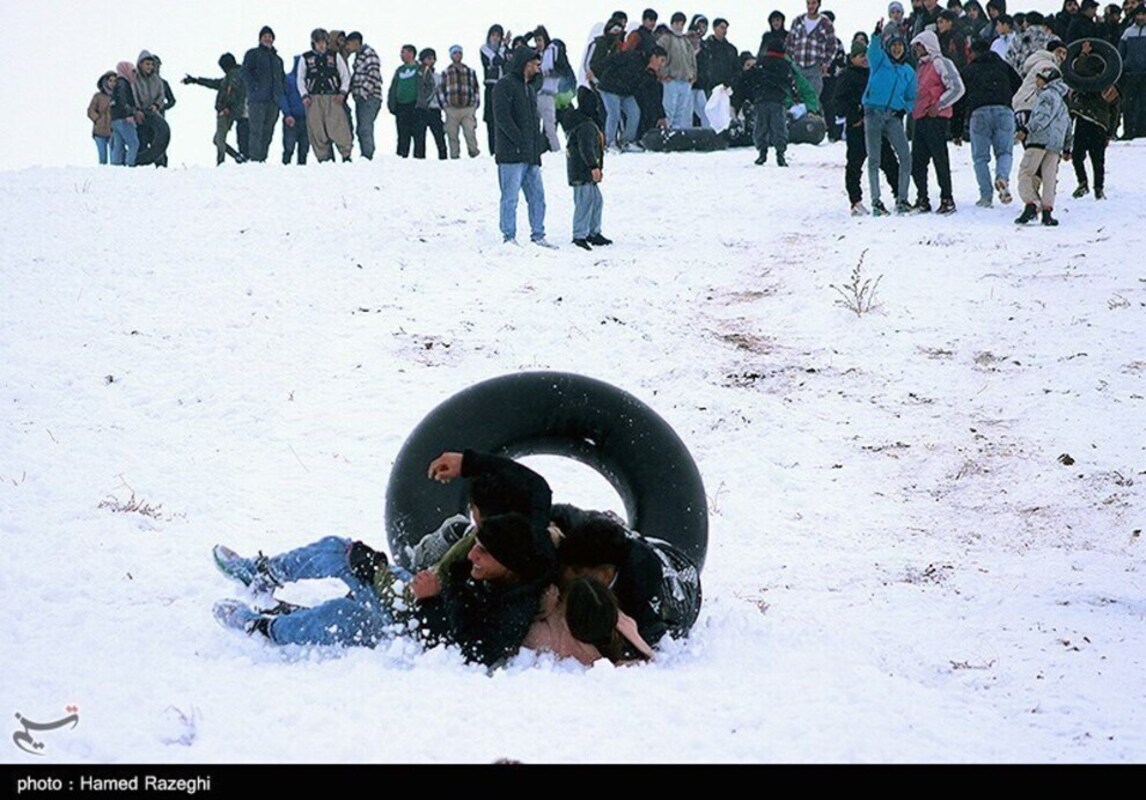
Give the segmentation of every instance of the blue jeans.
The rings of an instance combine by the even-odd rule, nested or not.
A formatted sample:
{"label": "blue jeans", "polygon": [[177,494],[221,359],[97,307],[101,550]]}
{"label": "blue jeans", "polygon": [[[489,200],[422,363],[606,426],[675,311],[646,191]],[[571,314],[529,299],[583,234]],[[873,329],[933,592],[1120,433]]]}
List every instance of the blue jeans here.
{"label": "blue jeans", "polygon": [[139,140],[135,120],[130,118],[112,120],[113,134],[112,138],[110,160],[112,165],[135,166],[139,148]]}
{"label": "blue jeans", "polygon": [[99,159],[99,164],[104,165],[108,164],[109,158],[109,150],[111,141],[111,137],[98,136],[93,134],[93,139],[96,145]]}
{"label": "blue jeans", "polygon": [[635,97],[630,95],[618,95],[603,91],[600,93],[606,112],[605,135],[607,148],[616,144],[619,132],[622,144],[632,143],[636,141],[640,120],[640,110],[639,105]]}
{"label": "blue jeans", "polygon": [[691,92],[692,106],[692,113],[699,121],[699,126],[706,128],[711,127],[706,114],[706,106],[708,97],[703,89],[693,88]]}
{"label": "blue jeans", "polygon": [[973,164],[981,198],[991,199],[993,187],[990,165],[992,148],[996,159],[995,178],[1008,181],[1013,165],[1013,150],[1015,131],[1015,121],[1013,109],[1002,105],[981,106],[973,111],[970,120],[970,140]]}
{"label": "blue jeans", "polygon": [[692,127],[692,109],[691,86],[686,80],[672,80],[663,85],[663,103],[669,127],[675,129]]}
{"label": "blue jeans", "polygon": [[880,201],[880,188],[879,175],[882,162],[883,140],[886,139],[894,151],[899,163],[897,194],[899,201],[907,201],[911,171],[911,156],[902,118],[890,109],[865,108],[864,115],[865,140],[870,190],[870,198],[873,203]]}
{"label": "blue jeans", "polygon": [[[269,626],[268,635],[276,644],[359,645],[372,646],[393,636],[393,610],[383,602],[372,585],[364,582],[352,572],[349,559],[352,540],[331,536],[308,545],[267,559],[271,573],[282,582],[310,579],[337,578],[343,581],[350,590],[347,596],[331,600],[316,606],[276,616]],[[407,580],[412,576],[400,567],[390,566],[391,570],[401,579]]]}
{"label": "blue jeans", "polygon": [[528,215],[531,232],[531,240],[536,241],[544,238],[545,201],[540,169],[537,165],[522,163],[498,164],[498,173],[501,196],[500,201],[500,229],[505,240],[516,239],[516,216],[519,194],[524,192],[528,208]]}
{"label": "blue jeans", "polygon": [[574,196],[573,239],[584,239],[590,236],[601,233],[601,222],[603,206],[603,199],[598,183],[590,183],[573,186]]}

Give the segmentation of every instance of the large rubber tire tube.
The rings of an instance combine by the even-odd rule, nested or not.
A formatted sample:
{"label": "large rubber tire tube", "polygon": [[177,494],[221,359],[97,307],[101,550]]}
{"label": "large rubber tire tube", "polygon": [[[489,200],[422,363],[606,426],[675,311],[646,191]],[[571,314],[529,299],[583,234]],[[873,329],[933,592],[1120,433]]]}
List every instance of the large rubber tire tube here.
{"label": "large rubber tire tube", "polygon": [[653,128],[646,132],[641,140],[642,147],[651,152],[709,152],[727,149],[728,140],[710,128],[663,129]]}
{"label": "large rubber tire tube", "polygon": [[[1064,82],[1071,88],[1079,91],[1092,92],[1100,91],[1117,82],[1121,75],[1123,66],[1121,57],[1117,49],[1106,40],[1094,38],[1076,40],[1067,47],[1067,55],[1061,66]],[[1103,63],[1103,68],[1098,74],[1091,76],[1080,76],[1076,69],[1076,63],[1081,55],[1083,42],[1091,43],[1090,58],[1097,58]]]}
{"label": "large rubber tire tube", "polygon": [[442,484],[427,478],[428,464],[443,452],[469,448],[515,458],[531,455],[549,455],[573,458],[599,472],[621,496],[630,528],[648,536],[664,539],[679,548],[702,569],[708,540],[707,500],[701,476],[690,453],[672,428],[645,403],[613,385],[577,374],[547,371],[518,373],[485,380],[454,395],[433,409],[413,430],[398,453],[388,483],[385,504],[385,524],[392,557],[407,567],[408,549],[450,515],[466,512],[466,480]]}

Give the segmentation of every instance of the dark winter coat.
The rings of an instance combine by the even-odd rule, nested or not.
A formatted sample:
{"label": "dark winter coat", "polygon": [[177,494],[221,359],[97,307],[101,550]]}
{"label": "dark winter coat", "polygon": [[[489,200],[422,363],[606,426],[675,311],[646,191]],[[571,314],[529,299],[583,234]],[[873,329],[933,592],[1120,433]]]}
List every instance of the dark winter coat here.
{"label": "dark winter coat", "polygon": [[964,112],[968,120],[976,108],[995,105],[1012,107],[1012,98],[1022,85],[1022,78],[1009,64],[992,51],[979,55],[965,66],[962,72],[963,81],[966,91],[964,98]]}
{"label": "dark winter coat", "polygon": [[593,184],[592,171],[603,169],[604,137],[596,123],[580,112],[573,112],[580,121],[574,122],[567,136],[567,174],[569,185],[573,186]]}
{"label": "dark winter coat", "polygon": [[741,76],[741,92],[756,105],[764,102],[785,103],[792,93],[793,70],[783,53],[770,52],[763,58],[758,60],[755,66]]}
{"label": "dark winter coat", "polygon": [[301,99],[297,84],[297,75],[300,56],[295,55],[292,70],[284,76],[284,87],[283,92],[279,99],[279,107],[284,117],[292,117],[297,120],[306,120],[306,108]]}
{"label": "dark winter coat", "polygon": [[284,64],[274,47],[267,47],[261,44],[247,51],[242,62],[242,78],[246,87],[248,101],[252,103],[277,103],[283,91],[284,79]]}
{"label": "dark winter coat", "polygon": [[1100,38],[1101,34],[1098,23],[1086,14],[1078,13],[1071,22],[1066,35],[1063,41],[1068,44],[1081,39],[1088,38]]}
{"label": "dark winter coat", "polygon": [[1078,119],[1084,119],[1100,127],[1111,136],[1117,129],[1119,124],[1121,108],[1120,96],[1115,88],[1111,87],[1109,94],[1115,99],[1111,103],[1104,97],[1102,92],[1086,92],[1072,91],[1067,100],[1067,105],[1070,115]]}
{"label": "dark winter coat", "polygon": [[595,69],[598,79],[598,90],[622,96],[635,96],[644,79],[643,75],[646,71],[647,57],[640,53],[635,52],[617,52],[606,57],[599,72]]}
{"label": "dark winter coat", "polygon": [[225,77],[221,78],[186,77],[183,82],[216,89],[215,109],[218,116],[228,116],[234,119],[240,119],[244,117],[245,107],[246,86],[241,76],[241,68],[237,65],[226,72]]}
{"label": "dark winter coat", "polygon": [[740,70],[739,55],[736,47],[726,40],[720,42],[711,36],[703,42],[697,57],[698,70],[700,87],[708,94],[717,86],[726,85],[730,87]]}
{"label": "dark winter coat", "polygon": [[110,117],[112,121],[134,117],[137,109],[136,107],[134,90],[130,81],[124,77],[118,76],[112,92],[110,107]]}
{"label": "dark winter coat", "polygon": [[525,81],[524,70],[526,63],[536,57],[536,50],[522,45],[514,51],[507,73],[494,87],[495,161],[499,164],[523,163],[540,166],[542,153],[548,148],[548,142],[542,132],[535,87]]}
{"label": "dark winter coat", "polygon": [[834,99],[836,114],[845,116],[847,128],[862,124],[864,116],[863,98],[870,75],[870,69],[866,67],[860,67],[850,64],[843,72],[839,78],[836,86]]}

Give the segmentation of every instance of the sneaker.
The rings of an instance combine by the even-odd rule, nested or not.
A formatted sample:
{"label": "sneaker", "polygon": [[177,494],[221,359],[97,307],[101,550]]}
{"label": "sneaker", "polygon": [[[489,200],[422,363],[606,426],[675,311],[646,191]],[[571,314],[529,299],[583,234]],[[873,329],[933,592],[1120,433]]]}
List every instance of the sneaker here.
{"label": "sneaker", "polygon": [[587,239],[583,238],[574,238],[571,243],[587,251],[591,251],[593,249]]}
{"label": "sneaker", "polygon": [[594,246],[604,246],[611,245],[613,241],[605,237],[599,232],[588,237],[588,242]]}
{"label": "sneaker", "polygon": [[911,211],[914,213],[929,213],[933,210],[930,203],[927,199],[916,200],[916,203],[911,206]]}
{"label": "sneaker", "polygon": [[643,151],[642,147],[634,143],[626,143],[621,147],[620,152],[627,153],[638,153]]}
{"label": "sneaker", "polygon": [[877,200],[872,203],[872,215],[876,217],[880,217],[889,215],[888,210],[881,200]]}
{"label": "sneaker", "polygon": [[1004,179],[1000,178],[995,181],[994,187],[997,191],[1000,202],[1007,204],[1011,203],[1013,199],[1008,187],[1008,182]]}
{"label": "sneaker", "polygon": [[1094,191],[1094,196],[1096,200],[1107,199],[1103,188],[1097,186]]}
{"label": "sneaker", "polygon": [[778,167],[787,167],[788,163],[783,153],[777,153],[776,162]]}
{"label": "sneaker", "polygon": [[216,620],[224,627],[241,631],[249,635],[258,630],[260,621],[263,617],[244,603],[235,599],[224,599],[216,603],[213,608],[213,614]]}
{"label": "sneaker", "polygon": [[504,245],[516,246],[520,246],[515,237],[505,236],[502,243]]}
{"label": "sneaker", "polygon": [[555,250],[559,248],[555,245],[547,241],[544,237],[540,237],[531,240],[532,244],[536,245],[543,248]]}
{"label": "sneaker", "polygon": [[1046,209],[1044,208],[1042,212],[1042,225],[1050,227],[1057,226],[1060,222],[1052,217],[1052,209]]}
{"label": "sneaker", "polygon": [[913,208],[909,202],[905,200],[897,200],[895,204],[895,212],[898,216],[912,213]]}
{"label": "sneaker", "polygon": [[980,198],[975,205],[982,208],[993,208],[993,202],[990,196]]}
{"label": "sneaker", "polygon": [[956,211],[956,207],[954,201],[950,199],[943,199],[940,204],[936,212],[937,213],[943,215],[954,213]]}
{"label": "sneaker", "polygon": [[1089,189],[1088,185],[1084,183],[1079,185],[1072,194],[1072,197],[1076,199],[1083,197],[1089,193]]}
{"label": "sneaker", "polygon": [[273,576],[270,570],[268,560],[261,552],[253,559],[243,557],[222,544],[214,546],[212,553],[217,568],[226,576],[248,587],[254,594],[271,594],[274,589],[282,586],[281,582]]}
{"label": "sneaker", "polygon": [[[851,204],[851,215],[855,217],[868,216],[868,211],[861,201]],[[877,205],[880,201],[876,201]]]}
{"label": "sneaker", "polygon": [[754,162],[755,165],[764,165],[767,161],[767,151],[761,152]]}
{"label": "sneaker", "polygon": [[1016,218],[1015,223],[1022,225],[1027,223],[1035,219],[1038,213],[1036,205],[1032,203],[1025,204],[1024,210],[1020,216]]}

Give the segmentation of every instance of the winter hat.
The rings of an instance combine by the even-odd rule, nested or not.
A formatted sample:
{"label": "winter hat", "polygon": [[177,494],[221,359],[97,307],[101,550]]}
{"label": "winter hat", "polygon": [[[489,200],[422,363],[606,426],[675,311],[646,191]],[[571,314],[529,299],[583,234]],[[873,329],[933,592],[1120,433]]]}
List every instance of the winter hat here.
{"label": "winter hat", "polygon": [[265,35],[269,33],[273,38],[275,35],[273,29],[268,25],[264,25],[259,32],[259,40]]}
{"label": "winter hat", "polygon": [[1055,38],[1047,42],[1046,49],[1048,51],[1053,52],[1061,48],[1065,48],[1066,44],[1062,40]]}
{"label": "winter hat", "polygon": [[853,58],[867,54],[867,47],[865,47],[862,41],[857,40],[852,43],[849,56]]}
{"label": "winter hat", "polygon": [[605,26],[604,31],[607,34],[624,33],[624,26],[620,20],[614,18],[608,21]]}
{"label": "winter hat", "polygon": [[904,5],[900,2],[891,2],[888,7],[888,15],[889,15],[896,11],[904,14]]}
{"label": "winter hat", "polygon": [[109,71],[101,75],[97,82],[97,89],[103,92],[103,85],[106,80],[110,77],[114,79],[117,77],[115,71]]}
{"label": "winter hat", "polygon": [[1095,0],[1083,0],[1080,7],[1080,11],[1085,11],[1091,9],[1095,9],[1099,8],[1100,3]]}
{"label": "winter hat", "polygon": [[237,62],[233,54],[227,51],[226,53],[222,54],[218,60],[219,67],[226,72],[237,66]]}
{"label": "winter hat", "polygon": [[136,76],[136,66],[130,62],[122,61],[117,64],[116,71],[118,76],[133,82]]}
{"label": "winter hat", "polygon": [[786,17],[781,11],[777,10],[773,10],[768,17],[768,21],[770,25],[773,19],[778,18],[782,24],[786,21]]}
{"label": "winter hat", "polygon": [[455,54],[455,53],[459,54],[463,54],[463,49],[459,44],[455,44],[450,46],[449,51],[448,51],[451,56]]}
{"label": "winter hat", "polygon": [[496,516],[483,520],[477,532],[477,540],[489,553],[493,558],[525,580],[529,580],[541,576],[545,571],[545,562],[536,548],[528,519],[522,515],[515,512]]}

